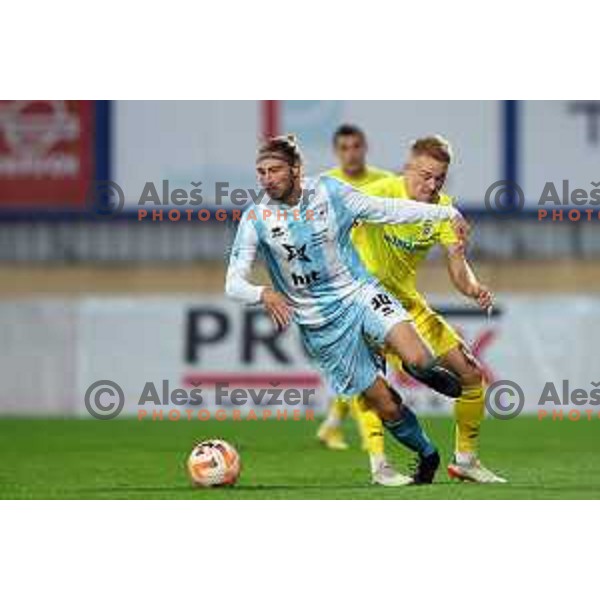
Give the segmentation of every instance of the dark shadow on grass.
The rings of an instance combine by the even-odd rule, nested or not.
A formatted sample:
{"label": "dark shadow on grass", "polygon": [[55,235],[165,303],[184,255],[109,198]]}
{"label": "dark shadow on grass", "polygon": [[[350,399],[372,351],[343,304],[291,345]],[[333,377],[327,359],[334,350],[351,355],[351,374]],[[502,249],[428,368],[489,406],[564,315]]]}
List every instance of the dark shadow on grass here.
{"label": "dark shadow on grass", "polygon": [[233,494],[240,492],[257,491],[286,491],[312,489],[335,490],[362,490],[369,489],[369,485],[342,485],[334,486],[312,485],[292,485],[276,484],[270,485],[266,484],[264,485],[238,485],[230,487],[200,488],[196,488],[189,486],[168,486],[158,487],[154,486],[142,487],[87,488],[79,488],[70,491],[84,493],[120,493],[137,492],[141,493],[148,492],[152,493],[157,492],[181,492],[198,493],[216,491],[226,491]]}
{"label": "dark shadow on grass", "polygon": [[[71,490],[72,492],[87,493],[136,493],[181,492],[198,493],[216,491],[226,491],[232,494],[247,492],[280,491],[323,490],[324,492],[332,490],[361,491],[377,489],[382,491],[391,490],[401,491],[406,490],[431,489],[431,486],[403,486],[396,488],[378,486],[376,487],[364,482],[364,484],[334,484],[330,485],[316,484],[241,484],[230,487],[202,488],[194,488],[188,485],[160,486],[141,486],[129,487],[125,486],[94,488],[79,488]],[[435,487],[448,485],[452,482],[440,482],[435,484]]]}

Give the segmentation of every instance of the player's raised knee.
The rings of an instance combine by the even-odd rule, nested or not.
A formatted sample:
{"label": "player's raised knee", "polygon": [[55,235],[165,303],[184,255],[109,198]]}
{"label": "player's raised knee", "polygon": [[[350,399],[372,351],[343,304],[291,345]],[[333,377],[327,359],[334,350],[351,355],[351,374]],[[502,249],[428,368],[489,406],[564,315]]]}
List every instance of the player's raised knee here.
{"label": "player's raised knee", "polygon": [[412,348],[408,351],[404,350],[403,363],[411,365],[413,368],[422,369],[426,369],[431,364],[433,359],[432,356],[425,347],[415,347],[417,348]]}

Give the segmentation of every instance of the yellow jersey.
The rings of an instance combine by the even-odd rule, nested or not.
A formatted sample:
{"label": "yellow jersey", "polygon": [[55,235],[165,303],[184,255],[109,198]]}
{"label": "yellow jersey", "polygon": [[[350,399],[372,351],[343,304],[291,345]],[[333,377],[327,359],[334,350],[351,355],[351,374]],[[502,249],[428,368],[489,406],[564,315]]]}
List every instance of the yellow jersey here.
{"label": "yellow jersey", "polygon": [[370,185],[380,180],[390,178],[395,176],[392,172],[372,167],[367,165],[362,176],[354,178],[352,178],[345,174],[343,170],[339,168],[334,168],[327,171],[324,174],[328,176],[336,178],[364,192],[364,187]]}
{"label": "yellow jersey", "polygon": [[[353,230],[352,239],[361,259],[369,271],[378,279],[400,300],[405,308],[414,314],[428,308],[425,300],[416,289],[416,273],[419,265],[434,245],[439,244],[449,246],[459,241],[449,221],[439,222],[427,220],[419,223],[396,225],[386,225],[363,223]],[[405,199],[409,197],[405,179],[400,175],[378,180],[362,187],[363,193],[373,196]],[[452,198],[445,194],[440,194],[438,204],[452,205]]]}

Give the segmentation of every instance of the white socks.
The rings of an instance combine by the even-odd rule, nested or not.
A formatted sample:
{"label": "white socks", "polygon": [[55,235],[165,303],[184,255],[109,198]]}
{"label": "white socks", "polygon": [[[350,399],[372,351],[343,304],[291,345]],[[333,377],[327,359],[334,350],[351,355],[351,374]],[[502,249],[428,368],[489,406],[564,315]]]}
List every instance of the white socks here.
{"label": "white socks", "polygon": [[387,459],[385,454],[369,454],[370,463],[371,467],[371,472],[374,473],[378,472],[381,467],[387,463]]}
{"label": "white socks", "polygon": [[475,454],[470,452],[455,452],[455,459],[457,465],[463,466],[467,466],[472,465],[476,458]]}

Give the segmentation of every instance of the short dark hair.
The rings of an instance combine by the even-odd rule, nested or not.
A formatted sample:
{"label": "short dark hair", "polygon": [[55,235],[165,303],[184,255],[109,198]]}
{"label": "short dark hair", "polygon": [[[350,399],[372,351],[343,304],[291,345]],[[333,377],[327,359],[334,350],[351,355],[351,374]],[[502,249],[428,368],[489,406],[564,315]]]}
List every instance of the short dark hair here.
{"label": "short dark hair", "polygon": [[288,135],[272,137],[263,142],[258,149],[257,158],[257,162],[268,157],[277,158],[286,162],[291,166],[302,165],[303,159],[295,134],[286,134]]}
{"label": "short dark hair", "polygon": [[366,142],[366,136],[363,130],[359,127],[355,125],[351,124],[342,124],[335,130],[332,141],[334,147],[336,146],[338,141],[340,137],[349,136],[358,136],[364,142]]}

